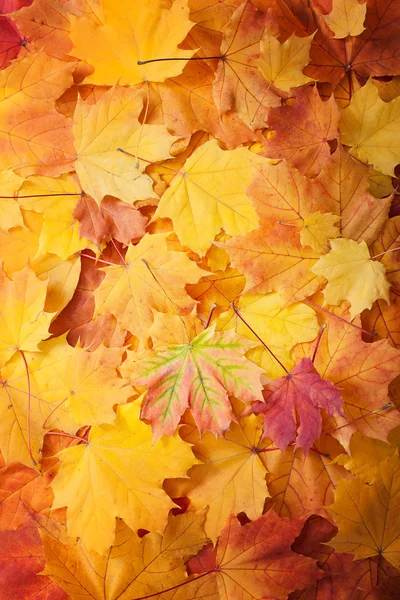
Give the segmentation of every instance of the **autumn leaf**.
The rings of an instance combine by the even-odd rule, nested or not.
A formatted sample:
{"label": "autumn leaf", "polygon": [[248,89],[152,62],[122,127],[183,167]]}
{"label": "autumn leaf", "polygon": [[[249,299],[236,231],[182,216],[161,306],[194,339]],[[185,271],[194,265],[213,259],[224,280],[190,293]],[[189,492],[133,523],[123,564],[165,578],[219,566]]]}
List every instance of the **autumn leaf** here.
{"label": "autumn leaf", "polygon": [[[141,539],[121,521],[117,520],[115,544],[106,556],[101,556],[94,550],[88,550],[81,544],[74,544],[66,538],[65,532],[60,527],[54,532],[43,527],[40,531],[46,558],[46,573],[59,583],[72,599],[86,597],[104,600],[103,589],[111,600],[126,600],[133,597],[139,597],[160,593],[185,581],[186,573],[184,562],[198,551],[206,541],[203,528],[204,512],[189,511],[181,515],[173,516],[170,512],[164,533],[151,532]],[[161,583],[159,573],[163,574]]]}
{"label": "autumn leaf", "polygon": [[96,104],[88,104],[82,100],[78,101],[75,113],[74,137],[77,153],[76,170],[81,183],[87,193],[99,203],[107,195],[115,196],[130,204],[139,199],[157,197],[152,188],[152,180],[144,172],[145,166],[150,162],[162,160],[170,156],[169,150],[176,138],[170,135],[165,127],[157,125],[141,125],[138,119],[143,107],[143,93],[139,90],[116,86],[103,95]]}
{"label": "autumn leaf", "polygon": [[268,121],[270,126],[275,132],[275,137],[267,142],[265,155],[271,158],[285,158],[303,174],[309,176],[317,176],[330,156],[328,141],[337,138],[340,114],[333,98],[323,103],[316,87],[305,86],[297,89],[296,96],[296,104],[292,106],[284,106],[276,108],[270,110]]}
{"label": "autumn leaf", "polygon": [[362,33],[365,29],[363,25],[367,8],[366,4],[359,3],[358,0],[334,0],[332,10],[328,15],[324,15],[324,19],[329,27],[334,33],[336,38],[344,38],[348,36],[356,36]]}
{"label": "autumn leaf", "polygon": [[269,438],[284,452],[290,442],[295,441],[295,448],[301,448],[305,455],[321,433],[322,427],[322,420],[319,408],[323,408],[330,415],[334,413],[342,414],[342,404],[340,392],[330,381],[321,378],[310,359],[304,357],[286,376],[275,380],[267,385],[263,392],[264,400],[253,403],[250,410],[257,414],[264,414],[264,436]]}
{"label": "autumn leaf", "polygon": [[[220,600],[238,600],[256,594],[261,584],[263,590],[272,597],[279,599],[285,599],[290,591],[306,587],[308,581],[317,579],[323,574],[317,570],[313,560],[294,553],[289,548],[301,529],[301,520],[290,520],[278,517],[272,508],[260,518],[243,526],[232,517],[220,537],[216,552],[209,556],[206,564],[210,575],[217,578],[217,585]],[[205,572],[194,563],[195,572]],[[198,598],[205,597],[197,594],[185,597]],[[249,570],[248,565],[256,563],[256,568]],[[190,586],[186,592],[190,595]],[[189,569],[192,563],[193,558],[189,563]]]}
{"label": "autumn leaf", "polygon": [[[178,0],[170,8],[160,0],[143,8],[121,0],[116,3],[108,0],[102,0],[101,6],[104,11],[100,23],[93,15],[82,17],[71,16],[71,38],[74,45],[73,54],[86,61],[94,67],[94,73],[86,78],[87,82],[99,85],[113,85],[118,82],[122,85],[133,85],[146,81],[163,81],[167,78],[176,76],[181,72],[185,61],[193,55],[193,50],[182,50],[177,47],[183,40],[193,25],[189,19],[189,8],[186,0]],[[178,57],[178,61],[169,62],[167,67],[164,63],[137,64],[156,59]]]}
{"label": "autumn leaf", "polygon": [[340,122],[341,140],[343,144],[352,147],[351,152],[362,161],[369,163],[376,169],[385,174],[393,175],[395,166],[400,160],[398,148],[392,142],[398,131],[400,119],[400,104],[397,98],[387,103],[382,101],[371,78],[359,91],[355,93],[350,104],[343,112]]}
{"label": "autumn leaf", "polygon": [[150,422],[156,439],[165,434],[172,434],[176,429],[181,416],[190,407],[199,431],[209,431],[221,436],[235,418],[228,395],[238,396],[244,403],[256,399],[261,395],[260,369],[244,358],[244,353],[252,344],[232,332],[224,333],[216,333],[213,325],[185,344],[174,345],[161,352],[134,362],[131,382],[137,386],[148,386],[148,393],[140,416]]}
{"label": "autumn leaf", "polygon": [[353,552],[357,559],[372,557],[379,554],[384,557],[398,569],[400,565],[400,538],[398,514],[396,509],[398,499],[399,461],[398,452],[393,460],[385,459],[379,464],[377,476],[375,482],[370,485],[364,484],[360,478],[340,482],[335,495],[335,501],[329,509],[339,527],[339,534],[329,543],[335,548],[343,552]]}
{"label": "autumn leaf", "polygon": [[168,510],[174,505],[162,489],[163,478],[182,476],[196,461],[189,446],[177,437],[164,437],[154,444],[150,428],[139,420],[140,401],[118,407],[115,425],[92,426],[87,443],[63,450],[57,455],[62,466],[51,484],[54,492],[54,508],[67,506],[67,527],[69,536],[79,536],[87,547],[103,555],[114,542],[115,518],[120,516],[133,530],[138,528],[162,530],[166,521]]}
{"label": "autumn leaf", "polygon": [[309,54],[313,36],[299,38],[293,35],[282,44],[278,41],[274,35],[266,34],[262,39],[260,45],[261,51],[259,60],[257,61],[258,67],[266,80],[276,87],[285,92],[289,92],[291,88],[298,87],[311,81],[302,71],[309,61]]}
{"label": "autumn leaf", "polygon": [[269,440],[262,440],[262,418],[251,415],[239,418],[244,406],[236,402],[233,407],[236,420],[225,434],[225,438],[218,438],[207,431],[201,435],[194,426],[181,427],[181,436],[185,441],[193,445],[193,453],[204,463],[193,466],[188,473],[189,479],[168,480],[164,487],[171,497],[189,497],[192,505],[199,509],[208,507],[205,524],[206,535],[212,540],[216,541],[230,515],[245,512],[247,516],[253,520],[261,516],[265,499],[268,495],[265,478],[267,473],[265,452],[272,445]]}
{"label": "autumn leaf", "polygon": [[50,324],[51,315],[44,313],[44,305],[47,288],[47,282],[38,279],[32,269],[27,266],[22,270],[13,274],[13,279],[8,279],[4,272],[0,270],[0,283],[2,291],[0,303],[0,324],[1,330],[0,341],[0,356],[3,366],[16,352],[35,351],[39,342],[48,336],[48,328]]}
{"label": "autumn leaf", "polygon": [[194,303],[184,291],[185,283],[194,283],[203,275],[203,271],[199,269],[195,263],[191,261],[185,253],[169,250],[166,242],[167,234],[147,234],[136,246],[130,245],[124,259],[124,264],[118,265],[111,264],[105,268],[106,277],[95,292],[96,306],[96,314],[99,315],[110,312],[116,316],[122,326],[129,330],[134,329],[133,333],[145,344],[148,336],[147,329],[151,324],[153,319],[152,308],[159,311],[180,310],[187,313],[191,311]]}
{"label": "autumn leaf", "polygon": [[[175,230],[182,243],[203,256],[222,227],[230,236],[256,229],[258,222],[257,215],[244,191],[251,180],[252,172],[252,160],[256,161],[257,157],[245,148],[222,152],[215,140],[207,143],[197,149],[187,161],[183,171],[178,173],[161,199],[154,217],[169,217],[173,221]],[[226,177],[227,172],[231,172],[231,177]]]}
{"label": "autumn leaf", "polygon": [[341,238],[330,240],[331,248],[329,253],[321,258],[311,269],[315,273],[326,278],[328,282],[324,290],[325,302],[332,305],[338,305],[341,301],[346,299],[351,302],[350,314],[352,319],[366,308],[370,308],[375,300],[381,298],[388,301],[390,284],[385,277],[385,266],[378,261],[374,261],[370,256],[368,248],[364,241],[358,242]]}

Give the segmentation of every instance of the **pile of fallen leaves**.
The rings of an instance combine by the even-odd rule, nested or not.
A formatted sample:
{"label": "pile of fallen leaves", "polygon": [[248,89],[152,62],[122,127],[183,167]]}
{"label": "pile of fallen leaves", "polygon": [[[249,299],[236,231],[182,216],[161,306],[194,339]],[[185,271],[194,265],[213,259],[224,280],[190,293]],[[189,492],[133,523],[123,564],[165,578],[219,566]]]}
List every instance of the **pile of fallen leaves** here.
{"label": "pile of fallen leaves", "polygon": [[400,160],[400,1],[394,0],[0,0],[0,187],[0,449],[0,600],[286,600],[380,600],[400,598],[400,264],[400,201],[395,169]]}

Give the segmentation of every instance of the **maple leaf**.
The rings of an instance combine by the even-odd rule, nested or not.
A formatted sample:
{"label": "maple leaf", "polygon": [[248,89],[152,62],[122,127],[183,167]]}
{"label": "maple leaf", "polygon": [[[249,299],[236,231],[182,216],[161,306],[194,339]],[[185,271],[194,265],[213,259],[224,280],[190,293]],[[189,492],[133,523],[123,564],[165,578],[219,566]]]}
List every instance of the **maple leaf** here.
{"label": "maple leaf", "polygon": [[246,124],[255,129],[264,126],[268,109],[274,106],[279,106],[279,98],[273,91],[270,84],[263,76],[258,68],[257,63],[260,56],[260,41],[269,21],[269,15],[259,10],[255,3],[246,0],[234,12],[224,29],[220,52],[221,59],[218,64],[213,89],[215,103],[220,114],[224,114],[231,110],[237,113]]}
{"label": "maple leaf", "polygon": [[[323,379],[329,380],[339,388],[343,399],[343,408],[345,417],[338,416],[330,417],[324,425],[324,431],[331,433],[347,450],[352,434],[357,431],[374,438],[385,441],[388,433],[400,423],[397,411],[386,405],[389,382],[396,377],[400,363],[399,352],[383,340],[371,344],[362,341],[360,331],[348,322],[348,310],[341,309],[326,317],[327,328],[321,338],[315,360],[315,367]],[[298,359],[302,356],[309,356],[310,348],[305,345],[294,350],[294,357]],[[353,322],[358,326],[359,320]],[[383,406],[387,409],[382,411]],[[336,318],[338,315],[342,320]]]}
{"label": "maple leaf", "polygon": [[132,383],[137,386],[148,386],[148,394],[141,413],[142,418],[150,421],[156,439],[165,434],[170,434],[174,432],[184,411],[190,407],[199,431],[209,431],[221,436],[235,417],[227,394],[236,396],[246,403],[260,396],[262,387],[260,381],[261,370],[244,358],[244,353],[253,345],[233,332],[215,333],[215,326],[211,326],[186,344],[175,345],[163,351],[137,362],[133,367]]}
{"label": "maple leaf", "polygon": [[136,246],[129,245],[123,264],[104,267],[106,275],[95,292],[96,306],[96,314],[99,315],[110,312],[118,319],[122,327],[131,330],[144,344],[147,340],[148,334],[147,330],[153,321],[152,308],[162,312],[179,310],[188,313],[193,307],[194,303],[184,291],[185,284],[197,281],[204,272],[182,252],[178,252],[168,249],[166,239],[169,234],[146,234]]}
{"label": "maple leaf", "polygon": [[129,387],[125,387],[127,382],[118,376],[117,369],[122,361],[123,348],[109,348],[102,346],[90,352],[84,350],[78,347],[71,347],[62,336],[50,345],[36,378],[43,396],[50,395],[52,401],[56,406],[60,403],[64,404],[65,409],[70,411],[71,416],[79,427],[89,423],[98,425],[112,423],[115,417],[113,405],[125,402],[132,395],[132,391]]}
{"label": "maple leaf", "polygon": [[76,170],[81,184],[87,193],[95,199],[99,204],[105,195],[115,196],[131,204],[136,200],[157,197],[152,188],[152,180],[143,171],[148,162],[158,161],[170,157],[169,151],[172,144],[177,138],[170,135],[163,125],[141,125],[138,119],[143,106],[143,91],[116,86],[101,97],[96,104],[89,104],[79,98],[75,112],[74,136],[77,153]]}
{"label": "maple leaf", "polygon": [[329,514],[325,507],[333,502],[334,491],[339,481],[349,476],[344,469],[336,464],[337,459],[333,461],[343,450],[338,441],[327,435],[322,435],[315,443],[311,451],[305,456],[299,447],[296,451],[292,446],[288,447],[284,454],[278,451],[265,454],[266,465],[268,470],[266,476],[268,489],[270,496],[266,501],[265,508],[267,509],[273,506],[278,515],[292,519],[307,516],[311,514],[319,514],[328,518]]}
{"label": "maple leaf", "polygon": [[[201,573],[208,572],[210,577],[215,577],[220,600],[240,600],[254,597],[262,587],[264,596],[284,600],[290,591],[306,587],[309,581],[314,581],[324,575],[315,565],[313,560],[292,552],[291,545],[300,532],[302,524],[301,520],[290,520],[278,517],[272,509],[258,519],[242,526],[233,516],[228,522],[219,539],[216,551],[210,551],[208,546],[196,557],[187,561],[191,573]],[[185,589],[188,598],[205,598],[203,594],[197,592],[190,594],[192,585],[196,590],[196,580]],[[201,565],[204,560],[206,569]]]}
{"label": "maple leaf", "polygon": [[335,413],[342,414],[342,402],[340,392],[330,381],[321,378],[310,359],[304,357],[287,375],[271,382],[267,385],[263,392],[264,402],[259,401],[251,404],[250,410],[257,414],[264,414],[264,436],[270,438],[284,452],[291,441],[295,441],[295,448],[301,448],[305,455],[320,434],[322,429],[322,420],[319,409],[323,407],[330,416]]}
{"label": "maple leaf", "polygon": [[81,194],[81,190],[76,180],[69,173],[58,178],[36,177],[25,180],[16,197],[21,196],[19,203],[25,209],[34,211],[42,215],[43,219],[42,227],[40,232],[38,254],[50,253],[57,254],[61,259],[65,260],[70,256],[85,248],[97,249],[86,239],[79,237],[79,224],[73,216],[73,211],[77,201]]}
{"label": "maple leaf", "polygon": [[[2,72],[0,78],[2,93],[0,98],[1,114],[1,129],[0,142],[2,150],[0,165],[1,169],[10,168],[19,169],[19,174],[28,175],[34,173],[44,175],[57,175],[71,169],[74,154],[72,146],[72,136],[70,122],[55,109],[54,100],[72,84],[73,63],[65,63],[55,58],[48,57],[43,51],[13,63]],[[22,112],[14,110],[17,105],[26,106]]]}
{"label": "maple leaf", "polygon": [[[331,156],[315,181],[312,189],[313,195],[317,199],[323,198],[323,210],[340,216],[339,227],[342,236],[359,241],[363,240],[369,245],[375,240],[387,219],[391,198],[391,190],[383,194],[387,198],[377,199],[369,191],[370,184],[368,167],[360,162],[355,160],[344,150],[343,146],[339,144],[337,149]],[[314,210],[321,210],[320,206],[316,205]]]}
{"label": "maple leaf", "polygon": [[40,528],[46,560],[46,574],[50,575],[69,595],[73,600],[88,594],[97,600],[104,600],[103,589],[111,600],[125,600],[160,593],[185,581],[186,573],[184,562],[199,550],[206,541],[203,528],[204,513],[189,511],[182,515],[174,516],[170,513],[163,535],[156,532],[149,533],[141,539],[121,521],[117,521],[115,544],[106,556],[101,556],[93,550],[86,549],[81,543],[77,544],[67,539],[64,531],[60,527],[55,531],[50,531],[44,526]]}
{"label": "maple leaf", "polygon": [[400,102],[397,98],[388,103],[381,101],[378,91],[371,78],[366,84],[355,93],[349,106],[344,109],[340,122],[341,140],[344,145],[351,146],[351,153],[361,160],[371,164],[376,169],[384,174],[393,175],[396,164],[400,162],[400,154],[397,146],[392,144],[392,140],[398,133],[400,121]]}
{"label": "maple leaf", "polygon": [[[71,15],[71,38],[74,44],[73,54],[93,65],[95,71],[86,78],[86,82],[102,85],[112,85],[118,82],[122,85],[134,85],[144,81],[161,81],[180,74],[186,61],[194,54],[194,50],[182,50],[177,47],[183,40],[194,24],[188,19],[189,13],[187,0],[178,0],[169,7],[161,0],[142,6],[132,4],[124,0],[113,1],[109,0],[102,0],[101,5],[103,12],[100,25],[98,18],[88,17],[75,17]],[[176,56],[177,60],[166,63],[157,61],[144,64],[148,61]]]}
{"label": "maple leaf", "polygon": [[400,468],[400,461],[397,451],[393,458],[387,458],[381,462],[377,468],[378,472],[374,483],[367,485],[358,478],[340,482],[335,493],[335,501],[329,508],[339,528],[339,534],[329,543],[335,548],[344,552],[353,552],[356,559],[366,558],[376,555],[381,555],[398,569],[400,565],[400,524],[396,507],[398,503]]}
{"label": "maple leaf", "polygon": [[396,448],[384,442],[362,435],[357,432],[352,437],[350,443],[350,455],[342,455],[336,458],[335,462],[342,465],[366,484],[371,484],[380,478],[379,465],[383,463],[388,457],[394,458]]}
{"label": "maple leaf", "polygon": [[268,377],[274,378],[282,375],[282,367],[275,358],[288,367],[294,366],[290,351],[296,344],[314,339],[318,332],[318,325],[315,313],[310,307],[300,303],[295,303],[288,306],[283,306],[279,292],[263,295],[242,294],[234,306],[239,310],[240,317],[232,309],[222,314],[217,323],[218,329],[222,331],[235,326],[238,334],[258,343],[262,340],[268,341],[268,351],[259,345],[247,352],[247,357],[263,368]]}
{"label": "maple leaf", "polygon": [[296,89],[296,104],[292,106],[285,106],[274,108],[269,111],[268,123],[271,128],[275,130],[275,137],[267,142],[265,155],[271,158],[285,158],[302,173],[308,176],[317,176],[330,156],[328,141],[335,139],[338,135],[338,127],[340,116],[338,109],[333,97],[326,102],[322,101],[316,87],[305,86]]}
{"label": "maple leaf", "polygon": [[6,68],[11,62],[13,60],[17,58],[24,44],[25,40],[21,32],[9,17],[4,16],[0,16],[0,50],[1,54],[0,65],[0,69]]}
{"label": "maple leaf", "polygon": [[294,228],[286,228],[291,231],[283,231],[281,226],[278,224],[272,228],[260,228],[245,235],[237,235],[227,242],[224,246],[231,259],[232,266],[245,275],[246,281],[244,292],[254,294],[267,293],[278,290],[281,296],[282,304],[297,302],[314,293],[321,284],[311,269],[320,255],[309,248],[302,248],[297,231],[293,231]]}
{"label": "maple leaf", "polygon": [[40,575],[45,563],[43,550],[36,522],[31,517],[27,517],[23,527],[17,531],[0,531],[0,576],[1,580],[0,599],[7,600],[11,597],[21,600],[29,600],[34,593],[39,599],[68,600],[68,596],[51,578]]}
{"label": "maple leaf", "polygon": [[[261,160],[246,148],[241,148],[231,151],[221,151],[215,139],[199,147],[186,162],[184,169],[178,173],[160,200],[155,217],[169,217],[173,222],[175,231],[183,244],[202,255],[207,251],[215,236],[222,228],[230,235],[248,232],[256,228],[258,224],[257,215],[244,191],[250,182],[252,174],[252,161]],[[227,172],[231,172],[231,177],[227,178]]]}
{"label": "maple leaf", "polygon": [[60,4],[52,0],[34,0],[33,3],[10,14],[10,17],[30,42],[38,49],[43,48],[48,55],[65,60],[73,45],[69,37],[70,29],[70,23],[68,13],[66,8],[67,3]]}
{"label": "maple leaf", "polygon": [[359,314],[366,308],[370,308],[375,300],[382,298],[389,301],[389,291],[390,285],[385,276],[385,267],[381,262],[373,260],[369,253],[368,247],[364,241],[358,242],[342,238],[330,240],[331,250],[327,255],[321,257],[311,269],[314,273],[324,276],[329,282],[324,290],[325,302],[332,305],[338,305],[343,299],[351,302],[350,314],[352,319]]}
{"label": "maple leaf", "polygon": [[32,269],[27,266],[22,270],[14,273],[12,280],[8,279],[4,272],[0,270],[0,286],[2,290],[0,302],[0,358],[3,366],[16,352],[32,351],[37,350],[37,346],[40,341],[48,336],[48,328],[50,324],[51,315],[43,312],[44,304],[47,288],[47,282],[38,279]]}
{"label": "maple leaf", "polygon": [[323,252],[329,250],[329,240],[337,238],[340,234],[339,229],[336,225],[339,218],[331,213],[322,213],[318,211],[305,218],[303,225],[300,231],[300,241],[303,246],[310,246],[313,250]]}
{"label": "maple leaf", "polygon": [[164,437],[154,444],[150,428],[139,420],[140,402],[136,401],[126,405],[118,405],[115,425],[92,426],[87,443],[66,449],[57,454],[62,466],[51,484],[54,492],[54,508],[67,507],[67,527],[69,536],[79,536],[87,547],[101,554],[105,553],[114,542],[115,518],[119,516],[133,529],[139,528],[163,530],[169,508],[174,505],[162,489],[163,478],[182,476],[196,461],[189,446],[178,437]]}
{"label": "maple leaf", "polygon": [[0,230],[0,259],[2,263],[4,271],[9,278],[12,278],[14,272],[22,270],[36,257],[38,250],[43,220],[41,215],[32,211],[25,211],[21,209],[21,213],[23,222],[22,226],[11,227],[8,231]]}
{"label": "maple leaf", "polygon": [[367,8],[366,4],[361,4],[356,0],[333,0],[333,10],[327,15],[322,15],[329,28],[335,33],[334,38],[344,38],[348,36],[357,36],[363,32],[365,28],[363,24],[365,17]]}
{"label": "maple leaf", "polygon": [[260,44],[260,58],[257,62],[258,67],[266,80],[276,87],[285,92],[289,92],[291,88],[297,87],[312,81],[310,78],[303,74],[302,70],[309,63],[309,54],[313,36],[299,38],[293,34],[291,37],[282,44],[278,41],[274,35],[263,35]]}
{"label": "maple leaf", "polygon": [[272,443],[268,440],[262,441],[262,418],[251,415],[239,418],[243,408],[242,403],[234,402],[233,408],[237,421],[232,423],[230,429],[225,432],[224,438],[216,438],[213,434],[206,432],[201,435],[195,426],[183,426],[180,434],[183,440],[193,445],[193,453],[204,463],[193,466],[188,473],[189,479],[168,480],[165,484],[165,489],[171,497],[189,497],[192,505],[199,510],[208,507],[206,516],[205,527],[206,534],[212,541],[216,541],[231,514],[245,513],[252,521],[262,515],[265,497],[269,496],[265,481],[266,467],[265,452]]}

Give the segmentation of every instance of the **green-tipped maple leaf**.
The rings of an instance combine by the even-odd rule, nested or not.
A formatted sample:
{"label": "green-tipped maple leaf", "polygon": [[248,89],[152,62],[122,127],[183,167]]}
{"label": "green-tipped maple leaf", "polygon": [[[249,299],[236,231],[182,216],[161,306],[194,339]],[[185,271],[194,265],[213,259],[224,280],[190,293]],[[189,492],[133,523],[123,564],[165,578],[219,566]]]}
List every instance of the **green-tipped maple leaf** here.
{"label": "green-tipped maple leaf", "polygon": [[207,431],[221,435],[235,418],[228,394],[236,396],[245,403],[261,397],[262,386],[260,382],[261,369],[246,359],[243,354],[254,344],[230,331],[226,333],[216,333],[214,325],[200,333],[190,343],[174,345],[163,351],[149,356],[135,364],[132,381],[136,386],[148,386],[148,393],[140,417],[150,421],[156,438],[166,434],[172,434],[176,429],[182,414],[190,407],[199,431]]}

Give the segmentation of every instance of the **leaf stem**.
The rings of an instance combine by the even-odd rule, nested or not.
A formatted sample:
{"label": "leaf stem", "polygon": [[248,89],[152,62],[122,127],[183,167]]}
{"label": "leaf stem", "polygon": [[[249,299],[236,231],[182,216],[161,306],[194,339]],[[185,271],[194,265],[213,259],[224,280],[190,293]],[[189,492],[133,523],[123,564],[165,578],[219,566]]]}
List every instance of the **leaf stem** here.
{"label": "leaf stem", "polygon": [[75,439],[83,442],[87,445],[89,445],[89,442],[85,438],[71,434],[64,432],[58,432],[50,431],[45,434],[47,435],[53,435]]}
{"label": "leaf stem", "polygon": [[387,250],[371,257],[371,260],[382,256],[388,253],[393,252],[397,250],[400,250],[400,246],[395,248],[389,249]]}
{"label": "leaf stem", "polygon": [[280,366],[285,371],[286,375],[290,376],[290,373],[279,359],[265,343],[262,339],[255,331],[246,321],[242,316],[239,311],[236,307],[233,302],[231,304],[232,308],[235,313],[239,318],[248,328],[253,334],[260,342],[263,346],[271,355]]}
{"label": "leaf stem", "polygon": [[357,421],[361,419],[367,418],[372,415],[387,410],[391,408],[393,408],[393,404],[390,402],[385,405],[373,411],[371,411],[365,415],[362,415],[340,426],[335,427],[325,431],[322,432],[325,433],[330,433],[334,431],[336,431],[348,426]]}
{"label": "leaf stem", "polygon": [[311,359],[313,363],[314,363],[319,345],[322,337],[322,335],[327,326],[326,323],[323,323],[320,328],[316,342],[313,354]]}
{"label": "leaf stem", "polygon": [[49,419],[53,414],[68,398],[69,397],[66,397],[52,410],[46,418],[42,426],[43,430],[45,428],[47,423]]}
{"label": "leaf stem", "polygon": [[178,57],[162,58],[152,59],[141,61],[137,61],[138,66],[139,65],[143,65],[151,63],[159,62],[172,61],[197,61],[201,60],[224,59],[224,56],[207,56],[205,57],[189,57],[191,58]]}
{"label": "leaf stem", "polygon": [[378,335],[377,332],[370,332],[347,320],[341,317],[326,309],[325,309],[308,299],[305,299],[302,301],[312,306],[318,310],[335,318],[349,325],[370,336],[375,337]]}
{"label": "leaf stem", "polygon": [[27,403],[27,443],[28,451],[34,466],[38,465],[33,456],[31,445],[31,418],[30,420],[31,414],[31,388],[30,375],[28,366],[24,351],[20,349],[18,349],[24,363],[26,373],[27,381],[28,398]]}

